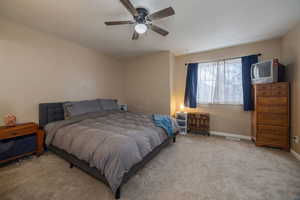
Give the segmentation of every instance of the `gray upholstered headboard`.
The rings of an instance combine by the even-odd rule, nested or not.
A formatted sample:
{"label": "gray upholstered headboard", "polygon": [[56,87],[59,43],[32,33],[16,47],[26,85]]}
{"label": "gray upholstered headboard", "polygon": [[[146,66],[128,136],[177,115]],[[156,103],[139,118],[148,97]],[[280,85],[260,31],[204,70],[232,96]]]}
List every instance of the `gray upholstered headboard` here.
{"label": "gray upholstered headboard", "polygon": [[64,102],[60,103],[45,103],[39,104],[39,124],[40,128],[44,128],[44,126],[51,122],[62,120],[64,120],[64,115],[63,104]]}
{"label": "gray upholstered headboard", "polygon": [[[39,104],[39,124],[40,128],[44,128],[48,123],[57,121],[62,120],[64,120],[64,113],[63,104],[67,102],[58,102],[56,103],[43,103]],[[117,103],[118,101],[115,99],[108,99],[114,101]],[[99,100],[109,100],[107,99],[96,99]]]}

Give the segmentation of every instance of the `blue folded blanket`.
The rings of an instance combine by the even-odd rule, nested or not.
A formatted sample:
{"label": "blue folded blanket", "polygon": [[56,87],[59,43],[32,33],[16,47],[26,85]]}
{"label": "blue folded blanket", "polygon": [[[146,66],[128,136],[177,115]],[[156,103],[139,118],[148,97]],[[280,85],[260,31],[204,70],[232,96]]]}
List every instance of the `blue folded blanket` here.
{"label": "blue folded blanket", "polygon": [[157,127],[161,127],[162,128],[167,132],[169,136],[173,136],[173,129],[172,122],[169,116],[165,115],[163,115],[153,114],[153,121]]}

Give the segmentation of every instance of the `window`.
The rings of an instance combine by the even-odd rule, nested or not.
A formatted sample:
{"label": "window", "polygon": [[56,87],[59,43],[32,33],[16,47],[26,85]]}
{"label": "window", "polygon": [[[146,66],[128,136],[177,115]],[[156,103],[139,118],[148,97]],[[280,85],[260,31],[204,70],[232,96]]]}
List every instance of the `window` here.
{"label": "window", "polygon": [[242,74],[242,64],[241,57],[237,59],[231,59],[213,62],[201,63],[198,64],[198,76],[197,99],[197,104],[234,104],[238,105],[243,104]]}

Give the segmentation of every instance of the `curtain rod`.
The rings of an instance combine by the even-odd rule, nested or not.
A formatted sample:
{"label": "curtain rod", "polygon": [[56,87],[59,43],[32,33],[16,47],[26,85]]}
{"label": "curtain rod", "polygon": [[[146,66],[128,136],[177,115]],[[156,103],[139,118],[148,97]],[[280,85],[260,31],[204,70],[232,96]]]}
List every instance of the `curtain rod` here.
{"label": "curtain rod", "polygon": [[[214,62],[224,60],[237,59],[242,57],[244,56],[238,56],[240,57],[235,57],[223,59],[208,61],[209,62]],[[252,55],[262,56],[262,54],[260,53],[258,54],[254,54]],[[208,63],[206,62],[195,62],[198,63]],[[186,66],[191,63],[185,63]]]}

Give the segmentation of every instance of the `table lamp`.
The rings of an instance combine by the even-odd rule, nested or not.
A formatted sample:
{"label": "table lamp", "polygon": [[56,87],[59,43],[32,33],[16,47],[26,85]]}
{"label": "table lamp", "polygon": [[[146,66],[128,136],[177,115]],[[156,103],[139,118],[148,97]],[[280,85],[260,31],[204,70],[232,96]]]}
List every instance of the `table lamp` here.
{"label": "table lamp", "polygon": [[183,113],[185,109],[185,108],[183,104],[181,104],[180,107],[180,112]]}

